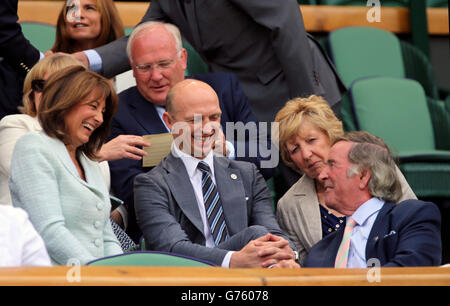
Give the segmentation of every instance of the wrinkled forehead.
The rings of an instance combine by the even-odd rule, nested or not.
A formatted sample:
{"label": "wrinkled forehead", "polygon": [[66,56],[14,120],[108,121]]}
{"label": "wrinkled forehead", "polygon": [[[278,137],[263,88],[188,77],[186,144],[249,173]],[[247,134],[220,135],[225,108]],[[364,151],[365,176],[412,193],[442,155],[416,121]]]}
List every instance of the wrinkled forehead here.
{"label": "wrinkled forehead", "polygon": [[331,146],[328,158],[330,160],[335,160],[348,161],[348,155],[350,151],[354,144],[355,143],[353,143],[349,141],[343,140],[337,142]]}

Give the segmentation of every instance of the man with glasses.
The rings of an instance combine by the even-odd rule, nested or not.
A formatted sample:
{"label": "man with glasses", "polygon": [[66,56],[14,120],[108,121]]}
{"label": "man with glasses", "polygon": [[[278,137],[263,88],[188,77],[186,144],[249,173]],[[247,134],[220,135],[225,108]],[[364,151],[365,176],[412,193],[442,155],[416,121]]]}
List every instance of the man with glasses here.
{"label": "man with glasses", "polygon": [[[129,37],[127,45],[127,53],[137,85],[119,93],[120,105],[112,124],[112,138],[123,134],[141,135],[167,133],[169,131],[162,119],[162,115],[165,111],[166,99],[169,90],[178,83],[185,79],[185,72],[187,65],[187,52],[182,46],[181,36],[177,26],[156,22],[147,22],[138,26]],[[223,131],[226,132],[226,122],[234,123],[241,122],[245,125],[250,122],[257,123],[256,119],[251,112],[247,98],[234,75],[226,73],[213,73],[187,77],[200,80],[210,85],[217,93],[222,111],[221,119]],[[133,184],[134,178],[137,174],[146,172],[151,169],[143,167],[141,160],[122,159],[110,163],[112,188],[116,195],[124,201],[128,208],[129,216],[128,233],[135,241],[139,239],[140,232],[135,219],[133,191]],[[272,168],[260,168],[261,156],[250,156],[250,146],[265,145],[265,153],[270,149],[270,137],[262,129],[256,132],[257,138],[265,141],[260,143],[249,136],[242,141],[227,142],[222,132],[221,151],[230,154],[238,160],[245,160],[255,163],[260,169],[266,179],[272,175]],[[245,155],[241,156],[234,151],[240,145],[245,146]]]}

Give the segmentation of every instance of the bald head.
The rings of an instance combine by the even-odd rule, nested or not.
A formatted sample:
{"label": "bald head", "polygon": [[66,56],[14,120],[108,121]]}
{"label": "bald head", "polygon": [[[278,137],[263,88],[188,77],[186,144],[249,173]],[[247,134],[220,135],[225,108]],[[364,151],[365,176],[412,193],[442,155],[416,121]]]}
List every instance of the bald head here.
{"label": "bald head", "polygon": [[186,153],[198,158],[204,158],[211,150],[219,139],[224,138],[223,134],[220,127],[221,111],[217,94],[208,84],[197,80],[187,79],[178,83],[172,87],[168,94],[166,104],[166,111],[163,115],[163,119],[167,126],[171,131],[180,149]]}
{"label": "bald head", "polygon": [[209,105],[220,108],[217,94],[212,87],[204,82],[192,79],[185,79],[172,87],[167,96],[166,105],[166,111],[173,116],[178,112],[182,112],[188,108],[205,107]]}

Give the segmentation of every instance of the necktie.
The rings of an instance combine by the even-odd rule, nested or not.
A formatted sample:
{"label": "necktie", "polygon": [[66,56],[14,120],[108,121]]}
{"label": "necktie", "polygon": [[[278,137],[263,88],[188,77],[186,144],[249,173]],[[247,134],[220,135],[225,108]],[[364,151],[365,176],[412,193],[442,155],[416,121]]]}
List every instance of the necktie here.
{"label": "necktie", "polygon": [[216,186],[212,180],[209,166],[204,162],[200,161],[198,165],[199,170],[201,170],[202,174],[202,187],[203,197],[206,213],[206,215],[215,244],[215,246],[226,240],[228,237],[227,229],[223,212],[223,210],[219,194],[217,190]]}
{"label": "necktie", "polygon": [[355,220],[351,218],[349,218],[345,227],[345,228],[341,244],[340,245],[337,254],[335,262],[335,268],[346,268],[347,264],[349,250],[350,244],[350,239],[354,228],[356,224],[357,224]]}

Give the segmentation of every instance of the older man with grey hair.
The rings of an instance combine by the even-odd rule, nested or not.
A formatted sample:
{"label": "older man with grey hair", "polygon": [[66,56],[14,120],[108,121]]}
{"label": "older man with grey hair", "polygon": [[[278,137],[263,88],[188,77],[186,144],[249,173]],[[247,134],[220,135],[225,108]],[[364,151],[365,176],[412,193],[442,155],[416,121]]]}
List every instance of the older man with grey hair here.
{"label": "older man with grey hair", "polygon": [[387,147],[381,139],[364,132],[346,134],[335,141],[331,147],[326,166],[318,178],[324,182],[325,192],[325,199],[327,206],[347,216],[345,228],[328,236],[313,247],[304,263],[305,267],[363,268],[374,265],[379,266],[433,266],[441,264],[441,223],[439,210],[433,203],[416,200],[407,200],[398,204],[394,204],[401,196],[402,192],[396,173],[394,161]]}

